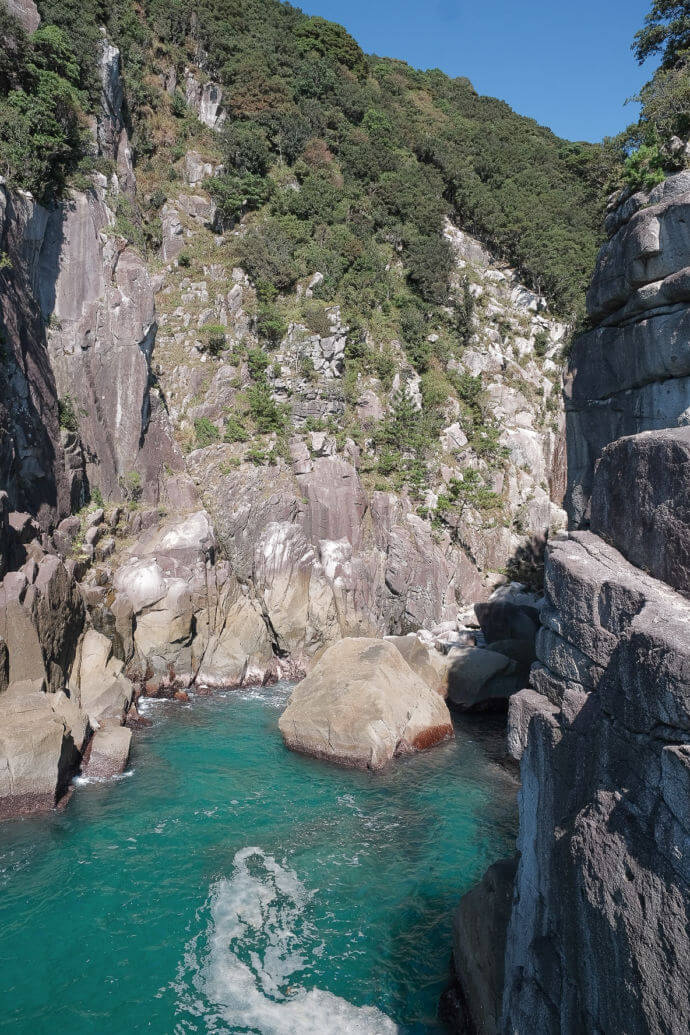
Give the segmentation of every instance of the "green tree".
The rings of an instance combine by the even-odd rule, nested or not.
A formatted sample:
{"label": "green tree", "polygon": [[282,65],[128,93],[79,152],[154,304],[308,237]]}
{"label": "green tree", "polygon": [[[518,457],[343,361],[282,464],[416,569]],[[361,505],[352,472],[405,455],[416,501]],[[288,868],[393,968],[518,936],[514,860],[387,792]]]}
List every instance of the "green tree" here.
{"label": "green tree", "polygon": [[271,153],[265,130],[257,123],[249,121],[245,122],[230,119],[224,126],[221,138],[221,149],[227,166],[242,174],[249,174],[264,177],[269,167]]}
{"label": "green tree", "polygon": [[662,54],[662,68],[671,68],[682,55],[690,49],[690,0],[654,0],[651,9],[645,19],[645,26],[635,34],[632,49],[640,65],[652,55]]}

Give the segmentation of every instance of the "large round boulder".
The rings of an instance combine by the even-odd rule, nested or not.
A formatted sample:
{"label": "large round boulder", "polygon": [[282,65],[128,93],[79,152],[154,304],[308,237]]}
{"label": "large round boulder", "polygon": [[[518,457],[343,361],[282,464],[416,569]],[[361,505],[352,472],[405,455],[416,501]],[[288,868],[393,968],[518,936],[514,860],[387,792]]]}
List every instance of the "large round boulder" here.
{"label": "large round boulder", "polygon": [[285,743],[290,749],[345,765],[361,768],[380,769],[395,756],[425,749],[453,736],[450,714],[441,696],[432,690],[409,666],[398,649],[388,641],[368,638],[344,638],[326,649],[306,677],[294,690],[279,723]]}

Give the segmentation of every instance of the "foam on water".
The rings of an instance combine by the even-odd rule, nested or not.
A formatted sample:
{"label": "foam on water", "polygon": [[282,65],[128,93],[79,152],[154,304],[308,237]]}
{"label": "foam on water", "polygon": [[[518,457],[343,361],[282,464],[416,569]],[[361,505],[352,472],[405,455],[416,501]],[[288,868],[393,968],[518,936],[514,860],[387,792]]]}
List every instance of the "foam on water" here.
{"label": "foam on water", "polygon": [[72,782],[75,786],[80,787],[96,784],[104,784],[121,781],[130,778],[134,775],[134,768],[121,773],[117,773],[107,777],[91,777],[83,775],[78,775],[74,777]]}
{"label": "foam on water", "polygon": [[286,751],[278,727],[279,710],[291,688],[281,684],[195,697],[190,708],[168,699],[141,702],[153,725],[136,731],[127,778],[77,788],[65,809],[0,825],[0,1035],[94,1035],[120,1035],[129,1031],[187,1035],[441,1035],[436,1007],[448,979],[453,913],[459,897],[493,861],[515,850],[515,782],[495,761],[503,751],[503,732],[490,716],[458,725],[456,740],[401,760],[380,774],[343,769]]}
{"label": "foam on water", "polygon": [[205,931],[189,940],[175,985],[179,1012],[203,1018],[208,1031],[235,1030],[256,1032],[265,1035],[323,1035],[324,1031],[349,1035],[390,1035],[399,1031],[397,1024],[373,1006],[358,1007],[324,989],[302,987],[297,976],[308,967],[309,959],[323,954],[325,947],[319,940],[308,912],[314,893],[307,890],[295,872],[258,847],[247,847],[235,853],[233,877],[217,881],[202,912],[208,915]]}

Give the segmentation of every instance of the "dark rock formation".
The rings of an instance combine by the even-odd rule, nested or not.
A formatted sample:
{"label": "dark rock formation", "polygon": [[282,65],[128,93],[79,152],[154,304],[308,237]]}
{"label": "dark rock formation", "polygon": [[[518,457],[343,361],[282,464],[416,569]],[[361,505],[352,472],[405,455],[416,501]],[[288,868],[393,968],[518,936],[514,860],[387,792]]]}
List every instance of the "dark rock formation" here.
{"label": "dark rock formation", "polygon": [[519,862],[505,964],[504,1031],[519,1032],[642,1031],[681,1032],[690,1024],[690,938],[688,931],[690,878],[688,788],[690,725],[690,604],[672,590],[635,569],[611,547],[587,532],[551,546],[547,568],[548,621],[560,629],[558,653],[533,673],[532,682],[542,701],[532,698],[532,712],[521,770]]}
{"label": "dark rock formation", "polygon": [[504,975],[503,961],[507,929],[510,918],[517,859],[508,859],[497,862],[488,869],[481,881],[464,896],[454,918],[453,929],[453,955],[454,967],[458,980],[455,987],[456,1008],[453,1027],[464,1035],[495,1035],[499,1031]]}
{"label": "dark rock formation", "polygon": [[598,463],[592,499],[591,530],[618,548],[630,562],[664,581],[687,596],[690,592],[690,426],[645,433],[619,440],[605,449]]}
{"label": "dark rock formation", "polygon": [[620,208],[609,222],[610,241],[602,248],[588,298],[589,316],[598,326],[574,342],[566,391],[568,470],[567,506],[572,527],[580,527],[587,519],[595,463],[605,446],[623,436],[687,424],[690,420],[690,243],[687,219],[690,208],[690,174],[686,171],[666,180],[648,196],[639,195]]}
{"label": "dark rock formation", "polygon": [[36,300],[34,278],[36,274],[41,243],[46,231],[49,214],[24,193],[11,193],[0,183],[0,250],[8,257],[0,273],[0,486],[7,492],[11,509],[30,511],[45,526],[68,513],[74,497],[79,497],[85,489],[78,463],[73,473],[64,451],[59,424],[58,392],[47,350],[45,322]]}
{"label": "dark rock formation", "polygon": [[[550,543],[545,566],[545,599],[529,688],[511,697],[509,714],[509,750],[521,763],[519,861],[506,943],[501,1020],[495,1029],[507,1035],[573,1035],[586,1032],[680,1033],[690,1029],[690,612],[689,589],[690,439],[690,351],[688,347],[690,237],[686,221],[690,208],[690,174],[670,178],[648,196],[636,195],[607,219],[611,240],[602,248],[589,297],[590,314],[600,325],[574,345],[568,406],[569,504],[573,524],[591,519],[591,528]],[[471,1017],[483,1006],[484,988],[477,988],[472,960],[463,961],[458,974]],[[487,931],[501,915],[487,909]]]}

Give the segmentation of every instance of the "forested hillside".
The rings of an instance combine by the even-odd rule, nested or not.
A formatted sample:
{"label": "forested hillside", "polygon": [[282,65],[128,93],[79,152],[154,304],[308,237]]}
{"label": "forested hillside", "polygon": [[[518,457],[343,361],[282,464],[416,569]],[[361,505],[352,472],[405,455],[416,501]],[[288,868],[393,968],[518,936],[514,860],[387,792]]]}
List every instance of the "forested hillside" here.
{"label": "forested hillside", "polygon": [[[598,244],[604,186],[610,175],[612,156],[598,146],[566,142],[495,99],[478,96],[467,79],[452,80],[437,70],[418,72],[402,62],[365,55],[343,28],[272,0],[203,0],[193,5],[173,0],[99,2],[95,0],[44,0],[38,6],[44,23],[30,40],[6,14],[0,14],[3,54],[0,66],[0,163],[7,179],[45,198],[97,163],[88,153],[88,116],[98,108],[98,49],[101,25],[122,52],[137,169],[169,171],[186,139],[195,135],[182,92],[164,93],[155,72],[196,62],[223,86],[230,119],[221,145],[226,172],[213,189],[225,221],[265,205],[260,240],[248,240],[244,267],[271,289],[284,290],[315,266],[324,273],[319,296],[351,305],[361,318],[384,304],[410,340],[420,338],[429,305],[447,302],[451,254],[440,232],[446,213],[505,257],[564,315],[578,307]],[[392,259],[403,259],[405,276],[401,281]],[[295,178],[302,190],[285,190]]]}

